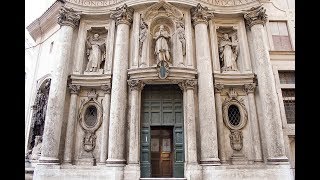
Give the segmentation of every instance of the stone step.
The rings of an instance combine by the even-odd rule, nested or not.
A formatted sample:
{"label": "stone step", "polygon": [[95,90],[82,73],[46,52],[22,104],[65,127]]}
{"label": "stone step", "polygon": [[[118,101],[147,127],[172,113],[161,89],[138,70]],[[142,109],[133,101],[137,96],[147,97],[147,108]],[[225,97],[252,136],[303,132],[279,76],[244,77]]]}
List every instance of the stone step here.
{"label": "stone step", "polygon": [[140,180],[188,180],[185,178],[140,178]]}

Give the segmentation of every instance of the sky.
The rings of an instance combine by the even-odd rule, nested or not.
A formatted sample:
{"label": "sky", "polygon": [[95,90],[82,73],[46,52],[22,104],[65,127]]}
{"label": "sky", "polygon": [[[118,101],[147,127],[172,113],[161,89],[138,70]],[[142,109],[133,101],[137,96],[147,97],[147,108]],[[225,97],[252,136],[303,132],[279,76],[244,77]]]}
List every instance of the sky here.
{"label": "sky", "polygon": [[[40,17],[55,1],[56,0],[25,0],[25,27],[26,27],[36,19]],[[27,30],[25,30],[25,35],[28,40],[32,42],[33,42],[33,40],[29,34]]]}

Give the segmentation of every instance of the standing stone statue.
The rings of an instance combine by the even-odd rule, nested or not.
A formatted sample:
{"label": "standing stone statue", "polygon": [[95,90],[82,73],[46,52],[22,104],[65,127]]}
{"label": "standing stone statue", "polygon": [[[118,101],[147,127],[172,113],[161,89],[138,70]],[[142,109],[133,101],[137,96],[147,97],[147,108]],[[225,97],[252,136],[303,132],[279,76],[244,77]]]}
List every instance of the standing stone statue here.
{"label": "standing stone statue", "polygon": [[140,27],[139,42],[139,54],[141,57],[143,44],[144,40],[148,37],[147,36],[148,25],[141,19]]}
{"label": "standing stone statue", "polygon": [[221,39],[220,42],[219,46],[220,60],[222,63],[222,71],[238,71],[237,64],[236,59],[237,61],[238,53],[238,43],[236,42],[231,41],[228,34],[225,33]]}
{"label": "standing stone statue", "polygon": [[159,31],[155,33],[154,39],[156,40],[155,50],[154,54],[155,53],[157,60],[157,64],[162,61],[169,62],[170,62],[170,51],[168,43],[169,41],[170,36],[168,32],[165,30],[163,25],[160,25],[160,27]]}
{"label": "standing stone statue", "polygon": [[92,39],[86,41],[87,47],[88,63],[86,69],[87,72],[96,72],[100,69],[100,65],[103,60],[104,62],[105,56],[105,44],[104,40],[99,38],[99,34],[94,34]]}
{"label": "standing stone statue", "polygon": [[32,150],[31,157],[29,158],[33,160],[37,160],[39,159],[41,155],[42,141],[42,136],[36,136],[35,139],[35,144]]}
{"label": "standing stone statue", "polygon": [[185,46],[186,42],[185,37],[184,24],[181,22],[177,22],[176,26],[177,30],[177,34],[180,41],[182,45],[182,52],[184,56],[186,53],[186,44]]}

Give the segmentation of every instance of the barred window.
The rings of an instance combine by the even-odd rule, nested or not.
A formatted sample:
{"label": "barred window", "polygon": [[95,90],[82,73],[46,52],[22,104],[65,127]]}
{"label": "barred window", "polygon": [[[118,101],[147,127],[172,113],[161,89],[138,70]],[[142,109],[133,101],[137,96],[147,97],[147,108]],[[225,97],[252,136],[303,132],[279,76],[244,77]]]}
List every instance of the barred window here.
{"label": "barred window", "polygon": [[89,106],[86,111],[85,116],[85,122],[87,126],[92,127],[97,123],[97,110],[95,106]]}
{"label": "barred window", "polygon": [[277,21],[273,21],[275,22],[270,22],[270,29],[272,36],[273,41],[274,49],[278,51],[291,51],[292,49],[292,48],[288,32],[287,23],[285,22]]}
{"label": "barred window", "polygon": [[240,112],[238,107],[234,105],[231,105],[228,110],[228,115],[230,124],[232,124],[234,126],[238,126],[240,122]]}
{"label": "barred window", "polygon": [[287,122],[289,124],[294,124],[295,122],[295,90],[293,89],[282,89],[282,93],[284,105],[285,111]]}
{"label": "barred window", "polygon": [[294,71],[280,71],[279,73],[280,83],[283,84],[295,84],[295,75]]}

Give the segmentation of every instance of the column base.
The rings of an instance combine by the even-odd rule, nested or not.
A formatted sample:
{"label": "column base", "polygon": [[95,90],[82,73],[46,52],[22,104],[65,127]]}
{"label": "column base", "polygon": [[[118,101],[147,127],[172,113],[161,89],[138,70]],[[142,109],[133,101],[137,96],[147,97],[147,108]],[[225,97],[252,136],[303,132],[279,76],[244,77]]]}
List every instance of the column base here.
{"label": "column base", "polygon": [[221,165],[221,163],[219,158],[206,158],[208,159],[204,159],[200,160],[200,164],[207,165],[213,165],[214,166]]}
{"label": "column base", "polygon": [[282,164],[289,164],[289,159],[285,156],[281,156],[279,157],[267,158],[267,164],[275,165]]}
{"label": "column base", "polygon": [[113,159],[109,158],[111,159],[107,159],[106,163],[109,164],[125,164],[126,162],[126,160],[122,159]]}
{"label": "column base", "polygon": [[50,157],[40,157],[39,159],[39,163],[37,164],[51,164],[56,165],[60,164],[60,162],[58,158]]}
{"label": "column base", "polygon": [[140,165],[138,164],[129,164],[125,166],[124,171],[124,180],[139,180],[140,176]]}
{"label": "column base", "polygon": [[185,166],[185,177],[190,180],[201,180],[202,178],[202,166],[201,166],[197,163],[186,163]]}

